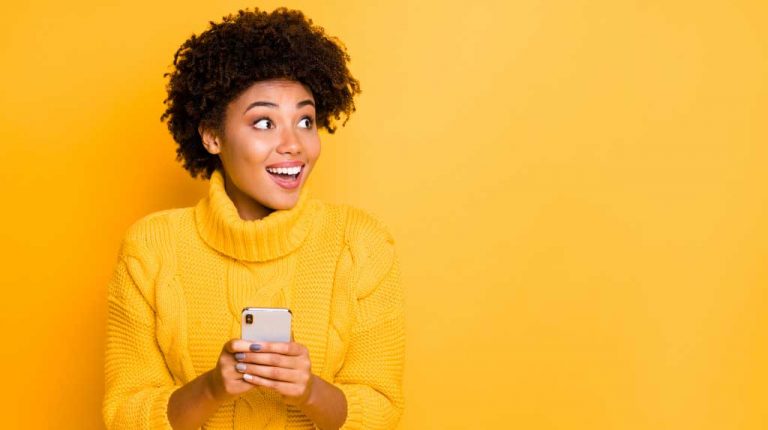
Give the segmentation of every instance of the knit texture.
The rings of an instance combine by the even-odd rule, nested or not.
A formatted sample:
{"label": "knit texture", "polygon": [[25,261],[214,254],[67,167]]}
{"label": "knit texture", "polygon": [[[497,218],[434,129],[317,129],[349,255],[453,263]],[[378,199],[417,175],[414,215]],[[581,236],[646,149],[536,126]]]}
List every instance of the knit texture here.
{"label": "knit texture", "polygon": [[[166,412],[170,395],[177,389],[213,367],[225,342],[241,335],[241,310],[245,307],[286,307],[292,309],[294,339],[309,348],[312,372],[341,389],[349,403],[345,429],[395,428],[403,410],[402,377],[404,354],[404,313],[398,261],[392,236],[382,223],[362,210],[345,205],[332,205],[313,198],[306,184],[294,208],[276,211],[260,220],[243,221],[224,189],[224,178],[218,169],[211,177],[208,196],[193,207],[158,211],[135,222],[125,234],[107,294],[107,321],[103,415],[107,429],[171,429]],[[257,388],[223,405],[202,427],[206,429],[314,429],[312,422],[271,390]]]}

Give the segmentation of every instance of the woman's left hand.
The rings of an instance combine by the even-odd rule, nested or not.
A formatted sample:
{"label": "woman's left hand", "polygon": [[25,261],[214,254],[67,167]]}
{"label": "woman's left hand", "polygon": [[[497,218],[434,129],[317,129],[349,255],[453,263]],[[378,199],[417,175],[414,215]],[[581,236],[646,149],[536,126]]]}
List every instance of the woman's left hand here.
{"label": "woman's left hand", "polygon": [[238,362],[236,369],[243,374],[244,380],[258,386],[268,387],[283,395],[286,403],[297,406],[303,405],[310,396],[315,376],[311,372],[311,364],[308,350],[304,345],[294,342],[259,342],[251,345],[251,352],[240,352],[235,354],[235,358]]}

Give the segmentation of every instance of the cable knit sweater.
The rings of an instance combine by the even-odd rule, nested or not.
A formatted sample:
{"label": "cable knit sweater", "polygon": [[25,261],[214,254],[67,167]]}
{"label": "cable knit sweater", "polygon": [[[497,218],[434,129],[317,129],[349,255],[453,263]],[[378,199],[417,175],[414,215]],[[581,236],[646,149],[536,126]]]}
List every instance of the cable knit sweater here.
{"label": "cable knit sweater", "polygon": [[[193,207],[154,212],[131,225],[124,238],[107,294],[108,316],[106,334],[104,420],[108,429],[170,429],[166,409],[172,392],[213,367],[226,340],[240,337],[240,312],[245,306],[291,308],[295,340],[309,349],[313,372],[341,389],[347,398],[348,414],[344,429],[392,428],[396,426],[404,406],[401,383],[404,354],[404,325],[403,300],[393,238],[384,225],[364,211],[348,206],[328,204],[312,198],[306,184],[294,209],[276,211],[261,220],[243,221],[225,191],[222,173],[217,170],[211,177],[208,196]],[[258,387],[235,400],[222,405],[203,427],[208,429],[313,428],[313,424],[295,407],[287,406],[276,392]]]}

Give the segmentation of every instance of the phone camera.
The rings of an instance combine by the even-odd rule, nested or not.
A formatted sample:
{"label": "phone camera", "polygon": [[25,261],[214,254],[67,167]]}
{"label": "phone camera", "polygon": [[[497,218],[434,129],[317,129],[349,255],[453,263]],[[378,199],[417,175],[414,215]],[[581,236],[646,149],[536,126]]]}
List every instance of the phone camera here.
{"label": "phone camera", "polygon": [[251,314],[246,314],[245,318],[246,324],[252,324],[253,322],[253,315]]}

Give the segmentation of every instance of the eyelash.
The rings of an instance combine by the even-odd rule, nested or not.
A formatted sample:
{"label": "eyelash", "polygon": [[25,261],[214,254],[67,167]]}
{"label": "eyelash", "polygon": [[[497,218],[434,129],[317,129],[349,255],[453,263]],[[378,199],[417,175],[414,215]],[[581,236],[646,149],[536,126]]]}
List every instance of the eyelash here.
{"label": "eyelash", "polygon": [[[268,121],[270,125],[270,129],[273,124],[272,120],[266,117],[262,117],[257,119],[251,124],[255,127],[260,122],[264,120]],[[310,117],[309,116],[305,116],[301,118],[299,122],[305,120],[305,119],[309,121],[308,127],[305,128],[310,129],[312,128],[314,124],[314,120]]]}

